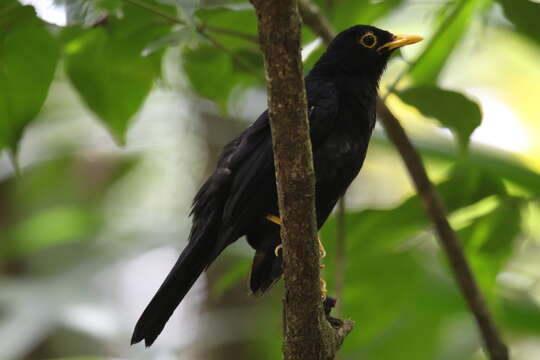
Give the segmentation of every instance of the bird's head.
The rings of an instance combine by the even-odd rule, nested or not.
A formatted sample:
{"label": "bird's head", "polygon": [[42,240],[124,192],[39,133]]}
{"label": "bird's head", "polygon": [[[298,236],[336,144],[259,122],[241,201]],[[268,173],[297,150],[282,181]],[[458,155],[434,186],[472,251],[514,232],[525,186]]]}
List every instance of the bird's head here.
{"label": "bird's head", "polygon": [[333,76],[337,75],[354,76],[371,79],[377,82],[382,74],[392,52],[400,47],[421,41],[422,37],[415,35],[395,35],[387,31],[372,26],[364,25],[357,25],[341,32],[335,37],[328,47],[326,51],[317,63],[311,73],[316,73]]}

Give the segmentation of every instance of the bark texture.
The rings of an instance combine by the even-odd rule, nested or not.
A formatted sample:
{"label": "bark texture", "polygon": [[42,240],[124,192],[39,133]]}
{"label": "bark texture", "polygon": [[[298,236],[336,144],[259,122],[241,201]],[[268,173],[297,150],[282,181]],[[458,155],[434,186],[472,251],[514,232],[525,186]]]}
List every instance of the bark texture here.
{"label": "bark texture", "polygon": [[317,231],[315,212],[315,194],[314,171],[307,113],[307,107],[300,52],[300,23],[296,0],[251,0],[257,13],[259,29],[260,43],[264,56],[267,81],[269,115],[271,124],[279,206],[282,225],[285,291],[284,308],[284,356],[286,360],[334,359],[338,347],[344,337],[352,328],[352,322],[338,323],[335,330],[327,320],[323,307],[319,282],[320,276],[320,264],[318,244],[316,239]]}

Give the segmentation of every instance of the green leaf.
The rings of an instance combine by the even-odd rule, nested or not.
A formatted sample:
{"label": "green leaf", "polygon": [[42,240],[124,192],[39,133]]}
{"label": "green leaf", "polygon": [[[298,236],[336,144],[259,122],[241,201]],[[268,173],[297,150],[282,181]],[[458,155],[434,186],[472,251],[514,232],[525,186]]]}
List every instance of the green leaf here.
{"label": "green leaf", "polygon": [[156,51],[147,56],[143,56],[143,51],[150,44],[170,31],[171,26],[163,23],[157,15],[136,7],[126,7],[122,19],[111,18],[105,26],[86,30],[69,42],[66,47],[65,67],[70,80],[79,93],[85,104],[105,123],[119,143],[125,143],[125,136],[130,120],[139,109],[153,86],[154,80],[160,76],[163,51]]}
{"label": "green leaf", "polygon": [[497,0],[502,5],[505,15],[515,26],[518,31],[539,44],[540,44],[540,22],[537,20],[540,19],[540,3],[527,0]]}
{"label": "green leaf", "polygon": [[239,9],[219,7],[213,8],[204,8],[196,11],[196,15],[201,25],[209,35],[220,43],[226,48],[231,50],[248,48],[257,53],[261,53],[256,43],[240,36],[235,36],[226,33],[229,31],[236,32],[247,36],[254,40],[258,40],[257,23],[257,19],[253,8]]}
{"label": "green leaf", "polygon": [[44,23],[37,18],[32,7],[22,7],[12,0],[0,5],[0,145],[0,149],[7,147],[15,149],[24,129],[39,113],[47,96],[59,58],[59,46],[56,40],[48,31]]}
{"label": "green leaf", "polygon": [[540,336],[540,308],[536,299],[531,298],[528,294],[523,293],[521,294],[515,294],[511,297],[506,297],[502,299],[502,313],[500,322],[513,331],[528,335],[533,335]]}
{"label": "green leaf", "polygon": [[[420,141],[415,141],[415,144],[420,151],[422,155],[432,160],[439,160],[453,162],[459,161],[471,167],[491,175],[495,177],[509,181],[525,189],[534,196],[540,196],[540,173],[529,168],[513,155],[507,152],[490,148],[484,148],[478,147],[472,148],[468,156],[464,158],[455,153],[453,148],[443,141],[434,142]],[[374,142],[382,143],[377,138]]]}
{"label": "green leaf", "polygon": [[212,47],[208,46],[202,46],[195,50],[187,49],[183,52],[184,65],[184,69],[195,91],[201,96],[215,101],[225,109],[227,102],[230,93],[235,85],[233,67],[232,61],[228,55],[218,51]]}
{"label": "green leaf", "polygon": [[54,0],[55,4],[64,8],[66,12],[66,17],[67,25],[81,25],[87,27],[92,26],[98,22],[109,13],[117,10],[121,4],[121,0]]}
{"label": "green leaf", "polygon": [[482,113],[479,105],[461,93],[442,89],[435,86],[425,86],[413,87],[397,92],[398,96],[406,103],[415,107],[425,116],[435,118],[440,122],[442,126],[449,128],[457,138],[461,149],[466,149],[469,143],[469,139],[474,130],[481,124]]}
{"label": "green leaf", "polygon": [[[185,71],[195,92],[201,96],[214,101],[226,112],[229,99],[234,90],[239,90],[262,83],[264,77],[262,56],[253,40],[257,39],[256,17],[252,8],[230,6],[205,9],[200,9],[195,13],[201,26],[205,31],[204,41],[196,48],[185,47],[183,53],[183,63]],[[230,31],[243,35],[241,36],[231,36]]]}
{"label": "green leaf", "polygon": [[171,32],[159,37],[150,43],[145,48],[142,53],[143,56],[147,56],[152,54],[160,50],[164,50],[168,47],[177,46],[183,44],[193,42],[195,35],[192,29],[188,27],[182,27],[177,30]]}
{"label": "green leaf", "polygon": [[458,234],[464,245],[465,250],[476,278],[483,291],[483,293],[493,300],[496,296],[495,287],[495,283],[496,277],[504,265],[511,255],[514,247],[514,240],[520,232],[521,218],[520,211],[516,203],[511,201],[507,201],[502,203],[490,213],[486,215],[474,220],[472,224],[460,230]]}
{"label": "green leaf", "polygon": [[331,10],[331,19],[338,32],[356,24],[373,24],[378,19],[386,15],[403,3],[403,0],[387,0],[375,2],[371,0],[358,0],[354,1],[336,1]]}
{"label": "green leaf", "polygon": [[[224,111],[227,109],[228,100],[231,93],[234,89],[239,89],[260,83],[259,78],[250,73],[245,67],[239,64],[228,54],[209,45],[203,45],[194,50],[186,48],[183,54],[183,62],[186,73],[194,90],[201,96],[216,101]],[[255,60],[260,60],[260,58],[246,57],[246,53],[239,52],[235,53],[245,62],[250,59]]]}
{"label": "green leaf", "polygon": [[184,20],[185,18],[191,25],[194,21],[196,9],[200,8],[200,0],[160,0],[161,2],[168,3],[173,3],[175,4],[181,9]]}
{"label": "green leaf", "polygon": [[484,9],[487,5],[491,3],[491,0],[458,0],[455,4],[453,9],[445,12],[446,14],[440,26],[440,30],[431,38],[425,49],[413,66],[411,71],[411,75],[416,85],[431,84],[436,84],[441,71],[457,45],[466,33],[477,11]]}

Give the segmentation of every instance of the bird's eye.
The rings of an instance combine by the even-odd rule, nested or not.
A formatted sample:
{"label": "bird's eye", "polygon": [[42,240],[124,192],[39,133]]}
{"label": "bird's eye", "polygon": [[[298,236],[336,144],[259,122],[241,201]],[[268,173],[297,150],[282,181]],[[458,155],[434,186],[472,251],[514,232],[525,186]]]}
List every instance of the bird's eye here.
{"label": "bird's eye", "polygon": [[365,47],[368,48],[372,48],[376,45],[377,41],[377,39],[375,35],[371,33],[366,33],[359,39],[359,43]]}

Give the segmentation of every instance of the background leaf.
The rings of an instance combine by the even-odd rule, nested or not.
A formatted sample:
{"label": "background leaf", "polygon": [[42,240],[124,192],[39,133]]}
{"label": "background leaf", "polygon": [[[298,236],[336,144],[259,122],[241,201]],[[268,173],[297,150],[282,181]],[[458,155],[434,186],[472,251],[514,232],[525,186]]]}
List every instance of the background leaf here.
{"label": "background leaf", "polygon": [[168,32],[172,25],[156,21],[156,16],[137,7],[130,6],[124,9],[125,13],[122,19],[111,18],[106,25],[83,31],[80,35],[69,42],[66,48],[65,67],[70,80],[87,106],[105,123],[117,141],[121,144],[125,143],[125,135],[131,118],[140,108],[151,89],[155,80],[160,76],[163,51],[156,51],[147,56],[143,56],[143,51],[148,45]]}
{"label": "background leaf", "polygon": [[496,0],[502,5],[505,15],[515,26],[518,31],[526,36],[540,45],[540,23],[538,20],[540,17],[540,3],[527,0]]}
{"label": "background leaf", "polygon": [[250,48],[257,52],[260,52],[258,45],[250,42],[243,38],[218,31],[225,29],[228,31],[236,32],[247,35],[258,41],[257,24],[254,10],[250,7],[247,8],[243,7],[239,8],[231,7],[214,7],[212,8],[202,8],[197,11],[196,15],[201,27],[209,32],[213,38],[217,40],[229,49]]}
{"label": "background leaf", "polygon": [[72,243],[89,239],[104,225],[105,218],[97,211],[103,201],[105,190],[132,170],[135,164],[135,159],[127,158],[122,159],[96,158],[90,162],[85,159],[60,157],[27,169],[23,178],[18,181],[8,179],[0,182],[0,202],[11,209],[9,217],[2,220],[10,225],[0,233],[0,260],[27,256],[55,246]]}
{"label": "background leaf", "polygon": [[425,116],[435,118],[440,122],[442,126],[449,128],[457,138],[459,144],[462,149],[466,149],[468,145],[470,137],[473,132],[481,123],[482,113],[479,105],[461,93],[442,89],[435,86],[420,86],[406,89],[398,92],[398,96],[406,103],[415,107]]}
{"label": "background leaf", "polygon": [[393,10],[402,4],[405,0],[386,0],[375,2],[368,0],[358,0],[353,2],[345,1],[336,1],[330,8],[327,1],[316,1],[324,10],[325,15],[329,17],[337,31],[345,30],[347,28],[353,25],[360,24],[375,24],[376,20],[388,14]]}
{"label": "background leaf", "polygon": [[92,26],[98,22],[110,13],[115,11],[120,7],[122,0],[54,0],[54,3],[64,8],[66,12],[66,21],[68,25],[80,25],[86,27]]}
{"label": "background leaf", "polygon": [[[496,150],[492,148],[481,147],[471,150],[466,158],[459,156],[452,147],[439,138],[436,143],[429,141],[422,141],[418,140],[414,143],[418,148],[423,156],[430,160],[442,160],[448,162],[454,163],[458,161],[483,172],[487,173],[496,178],[507,180],[525,190],[534,196],[540,195],[540,173],[527,166],[511,153]],[[374,141],[381,143],[378,139]]]}
{"label": "background leaf", "polygon": [[514,331],[524,334],[534,334],[539,337],[540,333],[540,308],[536,300],[532,298],[526,293],[515,293],[502,298],[500,321]]}
{"label": "background leaf", "polygon": [[451,9],[446,10],[445,14],[438,31],[429,41],[425,49],[415,62],[410,73],[416,85],[433,84],[437,83],[440,73],[456,47],[466,33],[477,11],[483,10],[492,0],[459,0],[454,3]]}
{"label": "background leaf", "polygon": [[226,110],[229,97],[234,89],[244,88],[250,85],[259,83],[259,79],[247,72],[243,66],[239,64],[226,53],[217,50],[213,47],[209,45],[202,45],[193,50],[186,48],[183,53],[184,56],[183,61],[184,68],[194,90],[201,96],[215,101],[224,110]]}
{"label": "background leaf", "polygon": [[37,116],[45,101],[56,67],[59,57],[59,46],[55,38],[51,35],[42,21],[37,18],[32,7],[19,5],[14,1],[7,1],[0,5],[0,144],[0,150],[4,147],[15,149],[25,127]]}
{"label": "background leaf", "polygon": [[202,28],[207,29],[207,34],[199,46],[194,48],[185,47],[183,53],[183,61],[184,69],[194,90],[201,96],[215,101],[223,110],[227,110],[228,101],[233,90],[239,90],[262,83],[264,77],[263,60],[256,44],[241,37],[235,36],[220,32],[219,29],[225,29],[256,38],[256,19],[253,9],[220,8],[200,9],[196,14],[200,21]]}
{"label": "background leaf", "polygon": [[460,230],[458,234],[464,245],[465,251],[477,280],[482,289],[484,294],[493,301],[496,297],[495,286],[496,275],[497,276],[512,253],[514,245],[514,241],[520,231],[521,219],[520,211],[516,203],[509,200],[503,202],[496,208],[488,214],[476,219],[468,226]]}

